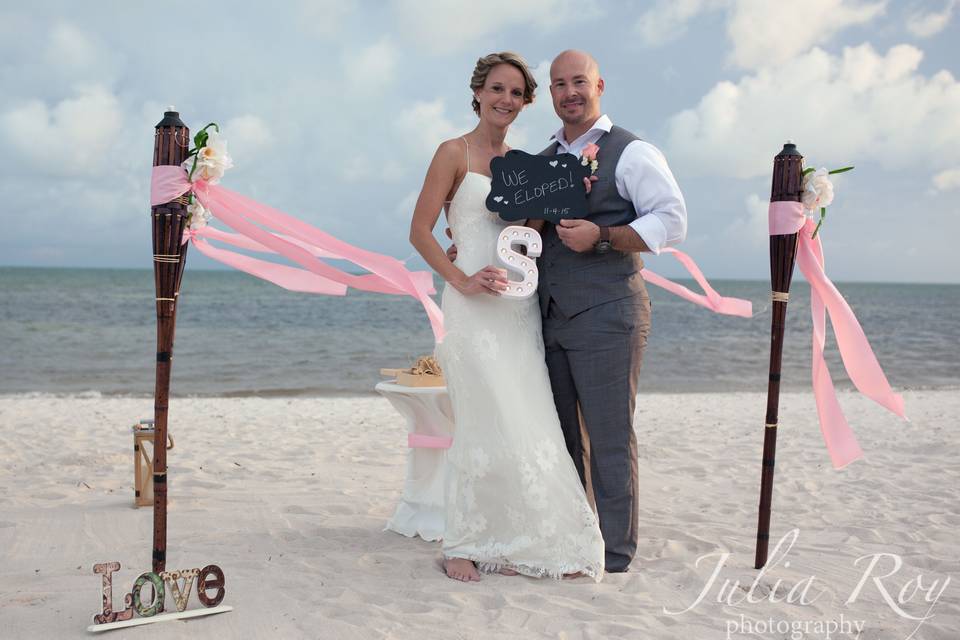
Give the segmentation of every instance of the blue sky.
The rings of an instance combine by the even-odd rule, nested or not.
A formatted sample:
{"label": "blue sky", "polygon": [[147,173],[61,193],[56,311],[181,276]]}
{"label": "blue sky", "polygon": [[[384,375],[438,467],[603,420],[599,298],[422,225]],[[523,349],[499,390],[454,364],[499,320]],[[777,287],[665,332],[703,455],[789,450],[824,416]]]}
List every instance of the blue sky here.
{"label": "blue sky", "polygon": [[[564,47],[586,48],[599,60],[607,88],[602,102],[611,118],[663,149],[688,201],[690,234],[681,248],[693,255],[710,278],[769,278],[765,228],[772,156],[791,137],[813,166],[857,165],[855,171],[836,178],[836,198],[823,233],[828,273],[836,280],[959,282],[960,274],[960,110],[958,2],[703,0],[624,2],[546,0],[455,2],[397,0],[393,2],[180,3],[45,2],[34,8],[0,8],[0,217],[0,265],[150,267],[148,184],[153,128],[167,105],[175,105],[193,129],[215,119],[221,124],[236,166],[222,183],[364,247],[406,259],[413,252],[406,239],[414,201],[435,145],[475,126],[467,83],[477,57],[493,51],[518,50],[535,68],[542,85],[537,102],[518,117],[508,140],[515,146],[539,151],[558,125],[547,92],[549,60]],[[682,274],[669,257],[653,257],[647,265],[669,276]],[[188,268],[216,267],[194,251]]]}

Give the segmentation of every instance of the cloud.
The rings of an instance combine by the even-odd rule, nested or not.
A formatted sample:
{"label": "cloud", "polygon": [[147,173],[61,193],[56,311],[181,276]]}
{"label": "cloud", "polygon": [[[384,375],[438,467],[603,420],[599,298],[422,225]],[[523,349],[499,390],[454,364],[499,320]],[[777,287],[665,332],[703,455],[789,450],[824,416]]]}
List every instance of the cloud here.
{"label": "cloud", "polygon": [[402,147],[413,152],[417,161],[429,161],[439,145],[445,140],[456,137],[470,130],[472,126],[454,124],[446,115],[446,103],[444,99],[439,98],[431,101],[418,101],[402,111],[397,119],[397,129],[402,141]]}
{"label": "cloud", "polygon": [[256,155],[261,153],[270,147],[274,141],[274,135],[264,120],[255,115],[247,114],[232,118],[222,125],[224,137],[228,142],[231,155],[237,158],[246,158],[245,163],[251,163]]}
{"label": "cloud", "polygon": [[952,14],[957,4],[957,0],[949,0],[941,11],[926,11],[928,12],[917,11],[909,15],[906,22],[906,26],[909,32],[917,37],[926,38],[935,35],[944,29],[949,23],[952,17]]}
{"label": "cloud", "polygon": [[739,0],[733,4],[727,27],[727,32],[733,48],[729,58],[732,63],[743,68],[752,69],[784,63],[815,45],[822,44],[847,27],[867,23],[885,12],[886,2],[858,2],[846,0],[805,0],[801,2],[771,2],[767,0]]}
{"label": "cloud", "polygon": [[394,0],[393,6],[399,31],[411,41],[435,53],[446,53],[475,48],[477,43],[487,41],[514,25],[546,32],[550,32],[569,24],[589,21],[602,15],[596,0],[491,0],[480,2],[450,2],[446,0]]}
{"label": "cloud", "polygon": [[319,36],[329,37],[341,32],[346,17],[356,8],[355,3],[348,0],[301,0],[299,7],[299,19],[296,25]]}
{"label": "cloud", "polygon": [[951,168],[938,173],[931,179],[937,191],[943,192],[960,189],[960,168]]}
{"label": "cloud", "polygon": [[841,56],[833,56],[816,48],[776,69],[764,68],[735,82],[724,81],[715,85],[694,108],[677,113],[668,120],[668,144],[671,160],[690,172],[747,178],[767,174],[773,157],[787,137],[796,140],[801,151],[807,151],[816,164],[855,163],[870,159],[894,169],[916,166],[940,168],[960,160],[960,123],[954,115],[960,112],[960,85],[948,71],[940,71],[929,77],[916,73],[924,52],[910,45],[893,46],[884,56],[866,44],[844,49]]}
{"label": "cloud", "polygon": [[344,69],[351,87],[355,90],[369,95],[381,92],[386,87],[395,79],[396,70],[399,53],[397,49],[389,38],[385,38],[373,44],[354,53],[344,56]]}
{"label": "cloud", "polygon": [[50,176],[92,175],[102,174],[110,164],[111,146],[122,144],[119,134],[123,127],[124,115],[116,96],[102,86],[80,87],[77,95],[49,106],[43,101],[35,99],[26,101],[0,114],[0,138],[4,139],[33,170]]}
{"label": "cloud", "polygon": [[64,65],[82,68],[90,66],[96,63],[100,57],[99,49],[87,35],[73,25],[65,23],[61,23],[54,26],[50,33],[46,51],[46,57],[49,63],[55,66]]}
{"label": "cloud", "polygon": [[339,175],[348,183],[398,183],[407,175],[404,166],[388,156],[378,155],[373,158],[361,153],[352,155],[342,160],[339,166]]}
{"label": "cloud", "polygon": [[413,212],[420,193],[419,189],[408,192],[398,203],[393,211],[394,215],[401,220],[409,223],[412,217]]}
{"label": "cloud", "polygon": [[772,2],[766,0],[659,0],[654,7],[642,14],[633,27],[647,47],[662,46],[683,36],[692,20],[707,12],[723,10],[727,13],[726,29],[731,48],[728,62],[745,69],[752,69],[784,63],[814,46],[823,44],[848,27],[867,23],[885,13],[886,0],[874,2],[842,0],[805,0],[801,2]]}
{"label": "cloud", "polygon": [[727,4],[726,0],[659,0],[656,5],[642,14],[635,24],[634,29],[646,46],[651,47],[661,46],[679,38],[686,33],[688,24],[695,17],[708,10],[722,7]]}
{"label": "cloud", "polygon": [[765,199],[754,193],[750,193],[744,201],[745,214],[735,219],[723,231],[724,238],[735,246],[745,246],[756,249],[763,248],[768,245],[768,213],[769,199]]}

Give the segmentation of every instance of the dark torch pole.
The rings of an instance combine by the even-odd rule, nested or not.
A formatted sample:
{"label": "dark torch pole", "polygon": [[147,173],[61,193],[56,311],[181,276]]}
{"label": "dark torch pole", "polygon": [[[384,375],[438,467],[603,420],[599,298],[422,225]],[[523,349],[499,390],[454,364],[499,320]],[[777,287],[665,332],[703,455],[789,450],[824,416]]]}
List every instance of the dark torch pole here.
{"label": "dark torch pole", "polygon": [[[188,196],[184,195],[166,203],[151,207],[157,323],[154,456],[153,484],[154,488],[154,519],[152,567],[155,574],[164,571],[166,562],[167,474],[166,454],[168,406],[176,316],[176,303],[186,258],[187,246],[181,242],[187,223]],[[179,117],[171,106],[155,129],[153,166],[171,165],[178,166],[186,159],[189,149],[189,130]]]}
{"label": "dark torch pole", "polygon": [[[755,564],[756,570],[761,568],[767,563],[777,434],[781,366],[787,304],[796,254],[798,233],[786,235],[770,235],[770,257],[772,292],[772,319],[768,393],[763,446],[761,484]],[[802,184],[802,156],[797,150],[795,144],[788,142],[774,159],[771,195],[771,202],[784,201],[801,202]]]}

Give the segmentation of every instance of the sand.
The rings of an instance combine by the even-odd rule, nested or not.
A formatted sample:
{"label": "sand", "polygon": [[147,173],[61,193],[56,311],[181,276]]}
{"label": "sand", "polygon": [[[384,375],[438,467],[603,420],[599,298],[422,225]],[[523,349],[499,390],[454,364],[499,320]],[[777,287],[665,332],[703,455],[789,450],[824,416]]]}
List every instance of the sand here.
{"label": "sand", "polygon": [[[782,398],[771,545],[788,538],[762,575],[753,566],[765,394],[641,394],[637,419],[640,448],[640,548],[631,573],[607,575],[600,585],[585,579],[559,582],[489,575],[476,585],[449,581],[438,568],[439,545],[382,530],[402,489],[406,443],[404,422],[384,398],[174,398],[169,422],[177,444],[170,453],[169,570],[218,563],[226,574],[228,614],[109,632],[108,638],[685,638],[794,638],[857,637],[871,639],[956,638],[960,625],[959,542],[957,427],[960,394],[954,391],[906,391],[908,424],[852,392],[840,396],[867,457],[838,472],[832,468],[818,428],[811,394],[787,393]],[[0,397],[0,638],[82,638],[100,604],[100,578],[91,572],[94,562],[119,561],[123,568],[114,575],[115,607],[140,573],[150,569],[152,509],[133,507],[132,422],[152,416],[152,399],[30,395]],[[890,576],[857,587],[864,573]]]}

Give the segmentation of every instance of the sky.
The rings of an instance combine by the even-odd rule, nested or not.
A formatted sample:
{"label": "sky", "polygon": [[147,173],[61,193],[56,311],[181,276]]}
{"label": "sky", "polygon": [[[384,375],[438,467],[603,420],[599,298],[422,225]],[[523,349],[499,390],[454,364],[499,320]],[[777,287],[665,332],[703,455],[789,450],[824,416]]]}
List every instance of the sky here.
{"label": "sky", "polygon": [[[766,213],[773,157],[790,138],[813,166],[857,166],[835,179],[836,198],[822,232],[828,274],[835,280],[960,283],[960,110],[958,0],[905,1],[863,0],[680,0],[645,2],[586,0],[383,1],[189,2],[137,3],[115,1],[0,3],[0,265],[152,268],[148,189],[154,126],[172,104],[192,130],[218,121],[235,163],[221,184],[294,215],[343,240],[423,266],[408,242],[409,220],[430,158],[439,143],[475,127],[468,82],[477,58],[495,51],[516,50],[530,62],[540,85],[536,101],[516,118],[507,143],[536,153],[559,127],[549,96],[549,61],[564,48],[582,48],[597,57],[606,85],[602,106],[612,120],[662,149],[684,193],[689,213],[687,240],[678,247],[694,257],[709,278],[769,279]],[[684,273],[669,256],[650,256],[647,267],[671,277]],[[187,269],[217,268],[217,264],[192,251]]]}

